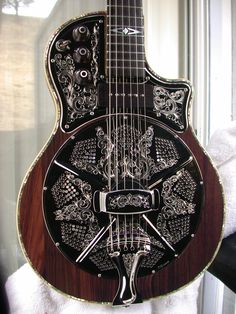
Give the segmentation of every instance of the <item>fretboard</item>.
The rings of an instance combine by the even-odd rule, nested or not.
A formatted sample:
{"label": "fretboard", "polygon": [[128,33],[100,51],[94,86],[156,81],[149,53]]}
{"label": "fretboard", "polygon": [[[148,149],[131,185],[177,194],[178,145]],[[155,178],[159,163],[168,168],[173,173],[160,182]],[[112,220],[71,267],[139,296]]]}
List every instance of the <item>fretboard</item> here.
{"label": "fretboard", "polygon": [[107,3],[107,66],[108,74],[111,78],[132,79],[143,78],[145,74],[144,68],[145,68],[144,34],[144,25],[142,4],[142,0],[108,0]]}

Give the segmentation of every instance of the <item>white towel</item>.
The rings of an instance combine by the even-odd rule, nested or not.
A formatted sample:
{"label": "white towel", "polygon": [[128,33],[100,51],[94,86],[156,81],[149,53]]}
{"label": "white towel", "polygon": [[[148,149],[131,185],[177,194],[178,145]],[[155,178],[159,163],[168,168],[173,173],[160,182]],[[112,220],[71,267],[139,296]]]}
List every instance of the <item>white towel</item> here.
{"label": "white towel", "polygon": [[189,286],[169,296],[150,301],[146,301],[141,304],[133,305],[128,308],[114,308],[109,305],[105,305],[78,301],[63,295],[52,288],[51,288],[38,277],[28,264],[25,264],[7,279],[6,287],[10,308],[10,314],[83,314],[135,314],[139,313],[146,314],[197,314],[197,302],[198,288],[200,284],[201,278],[197,279]]}
{"label": "white towel", "polygon": [[[81,314],[83,313],[90,314],[94,313],[99,314],[108,314],[112,313],[127,314],[134,314],[138,313],[147,314],[197,314],[197,302],[199,286],[201,281],[201,277],[183,289],[166,297],[159,298],[151,301],[147,301],[142,304],[134,305],[128,308],[113,308],[109,305],[94,304],[75,300],[67,297],[57,292],[46,284],[36,275],[28,264],[26,264],[9,277],[6,283],[6,291],[8,296],[11,314]],[[207,149],[218,169],[221,177],[224,188],[227,212],[224,235],[227,236],[236,231],[236,120],[226,129],[222,129],[215,132],[211,139]]]}
{"label": "white towel", "polygon": [[225,205],[226,215],[224,229],[224,237],[226,237],[235,232],[236,232],[236,121],[232,121],[227,128],[219,129],[215,132],[211,138],[207,149],[217,168],[220,175],[224,190],[225,198]]}

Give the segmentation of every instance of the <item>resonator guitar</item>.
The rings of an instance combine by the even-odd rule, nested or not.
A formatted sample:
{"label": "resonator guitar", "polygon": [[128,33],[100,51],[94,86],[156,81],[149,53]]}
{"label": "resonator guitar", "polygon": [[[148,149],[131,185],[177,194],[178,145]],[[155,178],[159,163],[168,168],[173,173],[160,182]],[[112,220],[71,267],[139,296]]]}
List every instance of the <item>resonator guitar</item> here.
{"label": "resonator guitar", "polygon": [[192,96],[192,89],[188,80],[167,80],[154,73],[145,58],[142,0],[108,0],[106,13],[93,14],[71,20],[59,28],[49,43],[46,58],[46,72],[49,86],[57,108],[57,119],[53,133],[26,176],[21,188],[18,205],[18,231],[23,250],[29,262],[37,273],[52,286],[66,294],[81,300],[100,302],[112,302],[116,306],[126,306],[168,293],[189,283],[208,266],[215,254],[221,238],[223,219],[223,202],[221,185],[215,169],[197,140],[189,123],[189,106]]}

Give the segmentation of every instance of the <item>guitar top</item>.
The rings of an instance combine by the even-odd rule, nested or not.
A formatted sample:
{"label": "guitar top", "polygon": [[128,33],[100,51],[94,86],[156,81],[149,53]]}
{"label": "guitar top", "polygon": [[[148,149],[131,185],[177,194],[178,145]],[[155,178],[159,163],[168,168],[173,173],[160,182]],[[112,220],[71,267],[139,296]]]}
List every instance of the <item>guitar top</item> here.
{"label": "guitar top", "polygon": [[18,206],[18,231],[23,250],[28,260],[37,273],[55,288],[71,296],[88,301],[111,302],[115,305],[126,306],[171,292],[194,280],[212,261],[220,242],[224,215],[222,190],[216,171],[194,135],[188,121],[189,107],[192,92],[190,82],[183,80],[167,80],[156,75],[149,67],[145,58],[142,0],[128,0],[116,1],[108,0],[107,13],[89,15],[69,21],[56,32],[48,46],[46,62],[46,71],[49,85],[59,113],[53,134],[28,173],[20,191]]}

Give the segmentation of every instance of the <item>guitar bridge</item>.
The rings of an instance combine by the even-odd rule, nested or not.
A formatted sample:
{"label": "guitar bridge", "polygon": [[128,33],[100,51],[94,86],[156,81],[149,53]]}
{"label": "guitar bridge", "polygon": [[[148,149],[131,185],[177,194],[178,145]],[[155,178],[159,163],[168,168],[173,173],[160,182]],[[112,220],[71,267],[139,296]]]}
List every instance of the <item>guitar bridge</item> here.
{"label": "guitar bridge", "polygon": [[131,189],[127,189],[125,190],[119,190],[107,192],[96,191],[93,196],[94,208],[95,212],[103,212],[111,214],[121,215],[138,214],[146,213],[154,210],[158,210],[160,202],[160,197],[158,189],[151,190]]}

